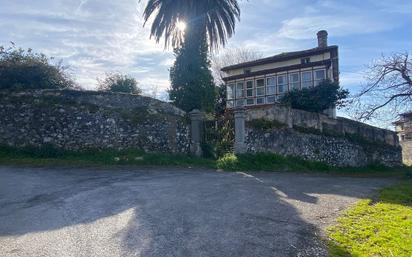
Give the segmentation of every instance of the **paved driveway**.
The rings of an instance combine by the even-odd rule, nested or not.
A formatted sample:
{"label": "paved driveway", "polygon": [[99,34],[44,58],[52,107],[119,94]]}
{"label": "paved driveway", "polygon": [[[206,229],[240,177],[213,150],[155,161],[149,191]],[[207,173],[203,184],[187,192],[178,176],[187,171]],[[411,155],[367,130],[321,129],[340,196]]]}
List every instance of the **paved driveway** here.
{"label": "paved driveway", "polygon": [[245,256],[326,256],[326,252],[319,239],[324,228],[333,221],[340,211],[357,200],[372,193],[378,188],[391,183],[391,180],[377,179],[347,178],[281,173],[231,173],[200,170],[156,168],[127,168],[113,170],[50,168],[20,168],[0,167],[0,256],[87,256],[169,256],[184,257],[201,256],[232,257]]}

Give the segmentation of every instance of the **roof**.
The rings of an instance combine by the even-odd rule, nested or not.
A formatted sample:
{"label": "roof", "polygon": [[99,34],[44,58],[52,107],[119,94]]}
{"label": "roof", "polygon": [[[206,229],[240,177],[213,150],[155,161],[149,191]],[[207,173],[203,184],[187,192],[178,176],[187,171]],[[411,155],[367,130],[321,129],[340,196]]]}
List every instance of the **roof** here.
{"label": "roof", "polygon": [[411,117],[412,119],[412,110],[404,113],[399,114],[400,117],[401,115],[401,119],[398,120],[392,123],[392,124],[397,125],[397,124],[401,124],[407,121],[406,119],[407,117]]}
{"label": "roof", "polygon": [[225,82],[233,80],[256,76],[280,72],[297,69],[307,68],[319,66],[323,65],[328,67],[329,68],[331,64],[331,60],[325,60],[321,61],[302,64],[293,65],[282,67],[275,68],[271,69],[261,70],[253,72],[240,74],[224,77],[222,78]]}
{"label": "roof", "polygon": [[338,46],[334,45],[324,48],[320,48],[318,47],[306,50],[290,52],[287,52],[276,55],[269,57],[247,62],[237,64],[224,67],[220,70],[225,71],[236,69],[251,67],[253,66],[276,62],[283,61],[291,59],[305,57],[310,56],[316,54],[320,54],[331,51],[332,50],[337,50]]}
{"label": "roof", "polygon": [[402,116],[406,116],[404,117],[408,116],[412,116],[412,110],[409,111],[401,114],[399,115]]}

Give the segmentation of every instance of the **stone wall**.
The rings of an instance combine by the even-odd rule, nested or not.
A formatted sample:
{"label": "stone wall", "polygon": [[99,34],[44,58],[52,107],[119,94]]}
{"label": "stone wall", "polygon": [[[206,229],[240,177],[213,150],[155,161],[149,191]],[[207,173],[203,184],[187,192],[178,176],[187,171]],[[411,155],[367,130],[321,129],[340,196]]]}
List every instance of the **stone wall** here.
{"label": "stone wall", "polygon": [[402,155],[397,135],[392,131],[378,128],[344,118],[333,119],[321,114],[292,109],[282,106],[271,106],[235,110],[235,124],[245,124],[237,127],[245,129],[236,130],[235,151],[252,153],[261,152],[271,152],[286,156],[293,156],[302,158],[306,160],[324,162],[334,166],[364,166],[370,164],[382,164],[388,166],[397,166],[402,164]]}
{"label": "stone wall", "polygon": [[405,140],[401,142],[402,151],[403,159],[404,164],[412,166],[412,140]]}
{"label": "stone wall", "polygon": [[355,167],[378,163],[388,166],[397,166],[402,164],[402,156],[400,148],[395,146],[363,142],[357,142],[353,140],[342,137],[330,136],[319,134],[304,133],[288,128],[283,128],[261,129],[247,126],[245,136],[246,151],[251,153],[262,152],[271,152],[286,156],[294,156],[302,158],[306,160],[324,162],[334,166],[350,166]]}
{"label": "stone wall", "polygon": [[345,135],[351,134],[356,135],[370,141],[383,143],[395,146],[399,146],[399,140],[397,135],[394,131],[378,128],[370,125],[345,118],[339,117],[336,119],[331,118],[324,114],[304,111],[302,110],[292,109],[279,105],[270,105],[262,107],[246,109],[246,120],[248,121],[263,118],[271,121],[275,120],[281,123],[287,124],[290,128],[295,127],[314,129],[327,132],[330,134]]}
{"label": "stone wall", "polygon": [[55,90],[38,90],[36,91],[14,92],[0,92],[0,145],[7,145],[19,147],[29,145],[34,146],[53,145],[60,148],[71,150],[98,149],[120,149],[135,148],[155,152],[189,153],[189,125],[187,121],[185,112],[167,103],[147,97],[117,93],[108,93],[91,91]]}

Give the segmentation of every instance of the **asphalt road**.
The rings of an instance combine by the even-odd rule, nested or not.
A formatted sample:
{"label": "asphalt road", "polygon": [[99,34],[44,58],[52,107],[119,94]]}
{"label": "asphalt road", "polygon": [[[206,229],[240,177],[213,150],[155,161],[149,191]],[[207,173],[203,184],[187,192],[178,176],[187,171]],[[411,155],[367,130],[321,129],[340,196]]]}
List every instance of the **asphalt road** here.
{"label": "asphalt road", "polygon": [[323,234],[325,227],[332,223],[340,211],[357,200],[392,182],[386,179],[347,178],[283,173],[235,173],[188,169],[166,168],[128,168],[108,170],[55,168],[22,168],[0,167],[0,256],[46,256],[61,257],[82,256],[86,257],[127,256],[169,256],[184,257],[211,256],[222,257],[257,256],[326,256],[327,252],[319,239]]}

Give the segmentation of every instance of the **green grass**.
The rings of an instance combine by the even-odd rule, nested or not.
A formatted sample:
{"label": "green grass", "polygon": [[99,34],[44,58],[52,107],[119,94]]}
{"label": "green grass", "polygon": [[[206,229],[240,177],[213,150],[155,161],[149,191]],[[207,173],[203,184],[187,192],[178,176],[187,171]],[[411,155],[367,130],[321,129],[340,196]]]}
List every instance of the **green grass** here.
{"label": "green grass", "polygon": [[216,161],[217,168],[225,170],[236,171],[285,171],[308,172],[313,172],[345,175],[358,176],[403,176],[412,174],[412,169],[405,167],[395,167],[391,168],[380,165],[371,165],[359,168],[351,167],[333,167],[321,162],[308,161],[293,157],[284,157],[279,155],[268,153],[260,153],[256,154],[240,154],[242,155],[227,154]]}
{"label": "green grass", "polygon": [[375,200],[370,199],[362,200],[348,210],[338,219],[337,224],[329,229],[329,245],[331,257],[378,257],[385,256],[408,257],[412,256],[412,180],[387,188],[380,191],[379,198]]}
{"label": "green grass", "polygon": [[333,174],[357,176],[403,176],[407,173],[412,174],[412,169],[404,167],[394,168],[390,168],[376,165],[360,168],[340,168],[332,167],[320,162],[315,162],[307,161],[294,157],[285,157],[278,155],[269,153],[247,154],[236,155],[232,154],[227,154],[217,160],[184,155],[179,155],[160,153],[148,153],[138,150],[126,150],[122,151],[108,150],[69,151],[58,149],[52,146],[47,146],[39,148],[33,147],[15,148],[4,146],[0,146],[0,164],[42,166],[52,165],[85,166],[139,165],[150,165],[192,167],[200,167],[230,171],[283,171],[329,173]]}
{"label": "green grass", "polygon": [[278,171],[291,171],[289,170],[298,171],[327,171],[332,168],[324,163],[318,162],[311,162],[302,160],[298,158],[290,157],[284,157],[279,155],[267,153],[259,153],[257,154],[243,154],[239,155],[231,154],[227,154],[219,159],[217,161],[217,168],[225,170],[238,171],[250,171],[254,170],[269,171],[275,170]]}
{"label": "green grass", "polygon": [[110,150],[98,151],[100,150],[72,151],[60,150],[50,146],[40,148],[28,147],[17,149],[15,148],[2,146],[0,149],[0,164],[23,165],[33,165],[37,166],[54,165],[87,166],[101,166],[124,165],[151,165],[170,166],[199,167],[214,168],[214,161],[212,160],[185,155],[178,155],[158,153],[146,153],[140,150],[126,150],[122,151]]}

